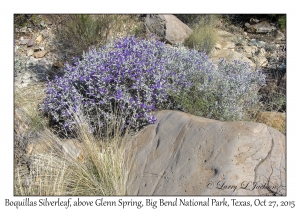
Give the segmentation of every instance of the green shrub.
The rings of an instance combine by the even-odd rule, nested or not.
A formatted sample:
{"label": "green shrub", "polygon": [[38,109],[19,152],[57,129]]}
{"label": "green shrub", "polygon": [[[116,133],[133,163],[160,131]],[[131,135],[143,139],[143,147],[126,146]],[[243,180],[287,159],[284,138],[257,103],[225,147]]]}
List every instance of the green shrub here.
{"label": "green shrub", "polygon": [[216,43],[217,39],[217,34],[215,29],[210,25],[206,25],[200,26],[200,25],[195,27],[191,35],[184,41],[184,45],[192,49],[194,48],[199,51],[201,52],[204,51],[208,54],[212,51]]}
{"label": "green shrub", "polygon": [[138,21],[135,16],[131,15],[112,15],[108,14],[98,15],[75,14],[73,15],[53,15],[52,18],[56,22],[57,22],[58,40],[62,44],[59,50],[68,55],[68,58],[75,56],[81,55],[83,51],[86,52],[90,48],[94,48],[102,46],[113,39],[119,36],[132,35],[141,34],[141,25]]}
{"label": "green shrub", "polygon": [[277,21],[279,25],[279,26],[281,29],[285,29],[286,27],[286,14],[270,14],[268,15],[273,21]]}
{"label": "green shrub", "polygon": [[214,95],[213,92],[210,92],[205,95],[201,94],[198,90],[199,89],[198,85],[194,85],[189,91],[183,91],[179,94],[174,94],[170,93],[173,97],[174,101],[178,104],[178,109],[191,114],[193,115],[205,117],[209,116],[211,118],[215,119],[219,119],[221,116],[218,115],[217,110],[216,110],[214,105],[217,100],[217,96]]}
{"label": "green shrub", "polygon": [[278,22],[281,29],[285,29],[286,27],[286,15],[282,16],[281,15],[278,19]]}

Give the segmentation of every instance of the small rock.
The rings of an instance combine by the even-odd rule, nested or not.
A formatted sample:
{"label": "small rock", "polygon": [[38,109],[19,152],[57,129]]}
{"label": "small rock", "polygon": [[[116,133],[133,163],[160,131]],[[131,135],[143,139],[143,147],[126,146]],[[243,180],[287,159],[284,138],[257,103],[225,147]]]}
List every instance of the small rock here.
{"label": "small rock", "polygon": [[268,63],[268,59],[267,61],[266,57],[260,56],[255,56],[253,59],[256,64],[257,65],[261,67],[265,67]]}
{"label": "small rock", "polygon": [[251,25],[259,23],[259,20],[257,19],[252,18],[251,17],[250,22]]}
{"label": "small rock", "polygon": [[34,49],[34,53],[35,52],[41,51],[41,48],[39,47],[35,47]]}
{"label": "small rock", "polygon": [[40,44],[43,39],[42,35],[40,35],[35,39],[37,40],[35,40],[37,44]]}
{"label": "small rock", "polygon": [[36,44],[35,43],[32,39],[30,39],[27,44],[27,47],[30,47]]}
{"label": "small rock", "polygon": [[44,51],[35,52],[34,55],[35,58],[40,58],[44,57],[47,53],[47,51],[43,50]]}
{"label": "small rock", "polygon": [[283,33],[278,30],[276,32],[275,38],[278,40],[285,40],[285,35]]}
{"label": "small rock", "polygon": [[34,52],[32,49],[29,49],[27,52],[27,56],[32,56]]}
{"label": "small rock", "polygon": [[245,24],[245,28],[246,26],[247,28],[251,26],[247,21]]}
{"label": "small rock", "polygon": [[256,39],[251,39],[249,43],[250,46],[257,46],[257,44]]}
{"label": "small rock", "polygon": [[218,43],[216,43],[215,48],[215,49],[220,50],[222,49],[222,46]]}
{"label": "small rock", "polygon": [[266,52],[264,48],[261,48],[259,51],[258,57],[259,56],[263,57],[266,56]]}
{"label": "small rock", "polygon": [[235,43],[231,42],[226,42],[223,48],[224,49],[234,49],[235,47]]}
{"label": "small rock", "polygon": [[243,54],[248,58],[252,58],[253,56],[253,54],[254,56],[257,50],[257,47],[255,46],[243,46]]}
{"label": "small rock", "polygon": [[27,27],[24,27],[20,29],[20,32],[26,33],[27,31]]}
{"label": "small rock", "polygon": [[20,45],[26,45],[29,41],[29,39],[24,39],[20,41]]}
{"label": "small rock", "polygon": [[45,23],[43,19],[40,23],[41,26],[44,27]]}
{"label": "small rock", "polygon": [[41,31],[41,33],[43,37],[44,38],[48,38],[49,36],[49,31],[46,29],[45,29]]}
{"label": "small rock", "polygon": [[248,44],[247,40],[243,40],[241,43],[242,46],[248,46]]}
{"label": "small rock", "polygon": [[264,47],[266,43],[262,41],[257,41],[257,46],[260,47]]}

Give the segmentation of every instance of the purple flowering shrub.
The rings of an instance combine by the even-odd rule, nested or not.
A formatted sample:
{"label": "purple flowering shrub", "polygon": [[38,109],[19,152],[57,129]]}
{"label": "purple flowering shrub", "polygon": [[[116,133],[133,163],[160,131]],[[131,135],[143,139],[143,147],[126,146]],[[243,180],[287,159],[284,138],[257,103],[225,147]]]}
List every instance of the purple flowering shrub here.
{"label": "purple flowering shrub", "polygon": [[[189,53],[181,53],[168,47],[163,42],[155,41],[139,40],[133,37],[128,37],[115,41],[112,45],[108,45],[96,50],[97,49],[90,50],[72,64],[66,63],[64,69],[64,75],[60,77],[55,77],[54,81],[49,81],[46,90],[47,97],[42,104],[42,108],[44,112],[49,114],[54,122],[60,127],[71,131],[76,122],[73,115],[82,116],[91,121],[90,126],[92,130],[100,127],[105,123],[109,122],[117,112],[122,125],[137,128],[156,121],[155,117],[151,112],[158,108],[164,108],[168,102],[168,90],[175,92],[180,89],[188,88],[190,84],[187,79],[188,73],[187,69],[191,66],[196,65],[200,69],[202,56],[198,56],[198,62],[194,65],[194,60],[188,60],[190,56],[197,56]],[[180,56],[186,60],[184,64],[177,61]]]}
{"label": "purple flowering shrub", "polygon": [[[82,58],[78,58],[72,63],[66,63],[64,67],[64,75],[55,77],[54,81],[49,81],[46,90],[47,97],[41,105],[42,110],[50,116],[53,122],[61,128],[71,132],[77,122],[88,121],[91,131],[98,129],[112,121],[117,114],[122,127],[129,127],[137,129],[150,123],[155,123],[156,119],[151,112],[157,109],[163,109],[184,107],[191,101],[176,100],[192,90],[196,91],[196,97],[205,102],[205,109],[212,110],[206,113],[202,113],[203,117],[217,117],[221,119],[226,119],[231,115],[240,117],[246,108],[257,101],[257,87],[264,84],[264,78],[261,73],[252,71],[246,64],[237,62],[233,64],[222,61],[216,69],[205,53],[187,49],[170,47],[159,41],[138,39],[134,37],[125,37],[99,49],[92,49],[82,55]],[[212,116],[210,113],[218,113]],[[201,106],[195,108],[200,110]]]}

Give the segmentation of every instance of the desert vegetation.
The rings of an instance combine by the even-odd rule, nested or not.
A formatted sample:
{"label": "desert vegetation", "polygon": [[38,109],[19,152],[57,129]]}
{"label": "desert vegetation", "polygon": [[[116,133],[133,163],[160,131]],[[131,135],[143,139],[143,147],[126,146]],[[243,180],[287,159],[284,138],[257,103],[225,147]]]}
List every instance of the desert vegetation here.
{"label": "desert vegetation", "polygon": [[[57,40],[61,43],[60,47],[68,57],[61,72],[45,82],[41,82],[15,91],[15,108],[19,117],[15,122],[23,125],[21,130],[19,125],[15,137],[15,178],[14,185],[15,195],[126,195],[125,187],[127,171],[126,146],[125,142],[136,132],[147,125],[152,124],[156,121],[153,111],[167,109],[179,110],[203,117],[224,121],[253,120],[253,113],[262,108],[260,90],[266,84],[265,76],[260,69],[253,69],[246,63],[238,61],[231,63],[221,59],[217,66],[210,62],[208,54],[215,44],[216,38],[215,30],[217,17],[184,15],[178,17],[189,24],[195,30],[182,46],[172,47],[145,34],[138,16],[134,15],[55,15],[50,17],[57,25]],[[85,152],[71,155],[62,149],[65,142],[75,138],[80,144],[79,150]],[[15,16],[15,27],[37,20],[35,16]],[[284,99],[278,96],[272,106],[268,103],[269,109],[280,109]],[[42,154],[36,149],[30,150],[33,138],[40,142]],[[15,68],[26,68],[16,53],[15,58]],[[31,162],[26,167],[23,162]]]}

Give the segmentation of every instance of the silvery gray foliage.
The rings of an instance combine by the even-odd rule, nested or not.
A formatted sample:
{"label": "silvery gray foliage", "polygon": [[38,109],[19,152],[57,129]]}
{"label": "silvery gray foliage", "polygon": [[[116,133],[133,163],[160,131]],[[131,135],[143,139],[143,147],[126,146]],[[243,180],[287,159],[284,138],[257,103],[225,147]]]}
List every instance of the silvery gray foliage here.
{"label": "silvery gray foliage", "polygon": [[[256,105],[257,105],[261,97],[258,92],[260,88],[266,84],[266,77],[260,69],[255,69],[250,67],[249,63],[236,60],[228,63],[225,59],[220,59],[219,63],[215,66],[210,62],[208,57],[202,52],[198,52],[194,50],[190,50],[180,45],[175,51],[179,50],[180,52],[173,54],[177,55],[171,59],[176,62],[178,66],[185,65],[186,73],[187,80],[193,84],[197,84],[198,97],[202,97],[206,101],[210,101],[210,110],[206,110],[205,113],[200,113],[201,117],[213,118],[219,120],[242,120],[248,112]],[[192,56],[188,57],[192,62],[188,65],[184,56],[188,54]],[[203,59],[196,59],[200,57]]]}
{"label": "silvery gray foliage", "polygon": [[[71,131],[76,123],[88,120],[91,131],[109,123],[117,114],[121,124],[124,128],[129,126],[137,129],[147,124],[155,123],[156,120],[152,112],[158,108],[163,109],[171,103],[168,93],[178,94],[182,91],[188,90],[195,81],[200,82],[199,92],[219,94],[220,96],[215,108],[226,115],[233,111],[238,112],[249,104],[256,102],[256,88],[263,83],[263,77],[260,73],[250,73],[250,67],[238,62],[231,64],[224,61],[219,64],[218,69],[211,63],[205,53],[186,49],[169,47],[160,41],[154,40],[144,40],[133,37],[128,37],[117,40],[111,44],[98,49],[91,49],[80,58],[74,58],[74,63],[66,63],[64,67],[64,75],[60,77],[56,76],[54,80],[48,82],[46,91],[47,97],[41,105],[42,110],[49,115],[56,124],[61,128]],[[260,76],[262,79],[256,82]]]}
{"label": "silvery gray foliage", "polygon": [[[219,120],[240,120],[244,118],[246,113],[258,103],[260,99],[260,96],[258,92],[260,88],[266,84],[266,77],[260,69],[254,69],[250,67],[249,63],[239,61],[227,62],[222,58],[217,66],[217,70],[211,76],[212,83],[210,85],[213,91],[217,97],[216,103],[214,108],[215,112],[219,114],[220,118]],[[205,84],[200,87],[202,92],[205,92],[210,89]]]}
{"label": "silvery gray foliage", "polygon": [[177,52],[167,47],[164,43],[154,40],[149,41],[145,40],[139,40],[133,37],[128,37],[115,41],[112,45],[108,45],[98,49],[92,49],[88,52],[83,54],[82,58],[75,58],[73,63],[66,63],[64,69],[64,75],[60,77],[56,77],[53,81],[49,81],[46,92],[47,98],[42,104],[43,111],[51,116],[53,121],[57,123],[60,127],[71,131],[76,122],[74,119],[74,114],[83,116],[91,122],[90,126],[92,130],[101,126],[112,119],[118,110],[119,118],[123,126],[139,127],[149,123],[154,123],[156,120],[151,112],[158,107],[163,107],[168,98],[167,91],[170,90],[176,92],[178,88],[184,88],[190,85],[186,78],[185,65],[172,60]]}

